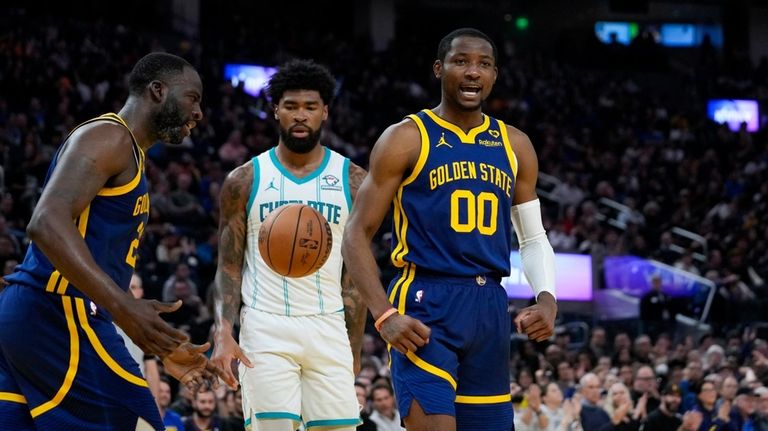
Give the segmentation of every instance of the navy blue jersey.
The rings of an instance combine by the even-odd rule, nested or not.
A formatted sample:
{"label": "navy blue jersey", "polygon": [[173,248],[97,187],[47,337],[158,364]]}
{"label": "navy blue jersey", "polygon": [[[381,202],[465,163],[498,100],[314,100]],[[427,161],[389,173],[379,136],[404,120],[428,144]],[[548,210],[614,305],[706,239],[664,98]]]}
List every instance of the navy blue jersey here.
{"label": "navy blue jersey", "polygon": [[[148,187],[144,172],[144,153],[131,133],[138,170],[135,177],[127,184],[118,187],[102,188],[91,202],[73,222],[83,237],[94,259],[101,269],[111,277],[119,287],[127,291],[136,261],[139,241],[148,220],[149,204]],[[23,261],[16,269],[14,273],[6,277],[7,282],[42,289],[48,292],[85,298],[89,299],[66,279],[52,264],[39,248],[32,241]],[[105,121],[117,123],[128,128],[125,122],[117,114],[109,113],[85,122],[78,127],[97,121]],[[66,139],[50,165],[46,179],[46,183],[56,168],[61,148],[65,147]]]}
{"label": "navy blue jersey", "polygon": [[437,273],[459,276],[474,276],[482,274],[505,276],[509,274],[512,229],[509,212],[513,202],[517,162],[507,132],[507,126],[501,121],[484,115],[482,124],[466,133],[459,127],[440,118],[430,110],[407,116],[419,127],[422,142],[419,158],[412,172],[397,191],[394,201],[393,246],[391,257],[394,265],[402,269],[408,262],[419,268]]}

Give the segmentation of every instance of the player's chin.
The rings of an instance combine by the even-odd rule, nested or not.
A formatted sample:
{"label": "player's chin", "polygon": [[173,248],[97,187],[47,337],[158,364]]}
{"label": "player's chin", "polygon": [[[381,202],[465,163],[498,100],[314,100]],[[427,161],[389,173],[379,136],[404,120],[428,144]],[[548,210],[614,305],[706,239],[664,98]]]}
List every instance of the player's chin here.
{"label": "player's chin", "polygon": [[164,130],[159,133],[159,139],[166,144],[170,145],[175,146],[181,145],[185,136],[183,132],[183,127],[179,127],[175,128],[171,128]]}

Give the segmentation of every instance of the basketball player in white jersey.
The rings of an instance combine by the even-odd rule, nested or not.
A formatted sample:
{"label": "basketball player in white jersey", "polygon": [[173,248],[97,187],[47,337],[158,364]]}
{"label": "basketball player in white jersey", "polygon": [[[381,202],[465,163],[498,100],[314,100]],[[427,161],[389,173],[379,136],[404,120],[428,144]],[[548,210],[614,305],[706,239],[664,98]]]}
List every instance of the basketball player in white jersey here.
{"label": "basketball player in white jersey", "polygon": [[[255,431],[294,431],[302,422],[307,430],[354,430],[359,423],[359,408],[354,387],[354,373],[358,367],[366,309],[344,272],[340,246],[346,223],[354,198],[366,172],[343,156],[319,144],[322,125],[327,118],[336,83],[327,69],[311,61],[295,60],[283,65],[270,80],[269,91],[280,132],[279,145],[232,171],[224,182],[221,193],[219,259],[215,282],[215,348],[212,361],[230,373],[226,379],[230,386],[238,385],[231,371],[232,360],[240,360],[239,372],[246,425]],[[329,222],[333,235],[333,246],[328,260],[318,272],[302,278],[286,278],[272,271],[263,260],[258,249],[258,229],[268,214],[281,206],[293,202],[304,203],[317,209]],[[239,345],[235,342],[232,331],[240,310]]]}

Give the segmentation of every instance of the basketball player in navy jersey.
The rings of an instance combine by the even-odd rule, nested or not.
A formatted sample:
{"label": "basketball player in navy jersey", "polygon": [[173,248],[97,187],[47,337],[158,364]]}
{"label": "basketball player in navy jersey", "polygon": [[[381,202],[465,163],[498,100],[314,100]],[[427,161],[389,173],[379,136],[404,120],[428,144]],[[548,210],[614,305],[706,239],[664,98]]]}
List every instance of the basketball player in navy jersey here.
{"label": "basketball player in navy jersey", "polygon": [[[510,431],[513,427],[508,371],[510,320],[507,310],[507,296],[499,281],[510,272],[512,223],[519,239],[524,271],[536,295],[537,303],[521,311],[515,321],[517,329],[538,342],[552,335],[557,308],[554,293],[554,254],[546,237],[535,188],[538,171],[536,155],[526,134],[482,113],[481,107],[497,77],[497,49],[490,38],[476,29],[458,29],[441,40],[432,72],[441,81],[442,95],[440,105],[410,116],[385,130],[371,153],[369,173],[362,185],[345,234],[343,253],[353,280],[366,301],[383,339],[391,345],[393,381],[401,415],[409,431],[456,430]],[[394,201],[393,264],[401,270],[385,294],[369,243]]]}
{"label": "basketball player in navy jersey", "polygon": [[144,172],[146,150],[158,140],[178,145],[201,118],[202,83],[195,69],[181,57],[155,52],[140,59],[129,76],[129,98],[118,114],[110,113],[88,121],[75,128],[63,142],[50,165],[43,192],[26,230],[32,241],[22,264],[6,279],[9,284],[0,292],[0,430],[111,430],[164,429],[158,409],[136,362],[132,359],[114,325],[113,320],[146,354],[161,356],[168,373],[191,386],[216,377],[211,373],[220,372],[202,354],[209,346],[190,345],[185,334],[166,324],[157,313],[174,311],[181,305],[138,299],[127,292],[137,258],[137,248],[149,216],[148,187]]}
{"label": "basketball player in navy jersey", "polygon": [[[340,154],[320,144],[321,131],[334,96],[336,81],[326,68],[310,60],[293,60],[283,65],[270,79],[268,91],[279,128],[278,145],[230,172],[222,187],[219,260],[215,281],[215,348],[212,360],[228,373],[228,380],[235,379],[230,371],[233,359],[240,360],[239,372],[245,422],[260,431],[295,431],[302,422],[308,430],[353,431],[361,421],[354,383],[354,369],[358,368],[366,310],[361,298],[343,270],[340,247],[348,216],[365,171]],[[258,246],[258,233],[264,219],[279,206],[299,201],[318,210],[327,219],[333,234],[333,243],[328,260],[318,271],[303,277],[286,278],[270,269],[261,256]],[[240,322],[239,346],[233,336],[233,328]]]}

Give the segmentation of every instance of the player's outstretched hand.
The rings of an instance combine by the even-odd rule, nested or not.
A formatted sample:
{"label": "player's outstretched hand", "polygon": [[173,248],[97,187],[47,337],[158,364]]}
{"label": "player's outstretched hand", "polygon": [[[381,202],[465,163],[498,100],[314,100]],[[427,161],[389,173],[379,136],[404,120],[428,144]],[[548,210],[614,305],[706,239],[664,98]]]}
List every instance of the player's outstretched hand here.
{"label": "player's outstretched hand", "polygon": [[174,328],[162,319],[158,314],[176,311],[182,304],[181,299],[171,304],[154,300],[137,299],[129,298],[113,313],[115,322],[145,354],[165,357],[175,350],[180,345],[188,341],[189,337],[184,332]]}
{"label": "player's outstretched hand", "polygon": [[210,343],[206,343],[202,345],[195,345],[188,342],[185,342],[162,359],[166,373],[177,379],[183,384],[193,393],[197,391],[199,387],[206,383],[212,388],[217,388],[219,377],[224,375],[224,371],[220,368],[208,360],[204,354],[210,347]]}
{"label": "player's outstretched hand", "polygon": [[246,355],[241,349],[230,333],[222,333],[216,332],[214,351],[211,360],[215,365],[222,370],[221,378],[231,389],[236,390],[238,386],[238,381],[233,372],[233,361],[238,360],[248,367],[253,368],[252,364]]}
{"label": "player's outstretched hand", "polygon": [[430,328],[420,321],[407,315],[403,315],[395,313],[384,321],[381,326],[380,334],[385,341],[402,354],[405,354],[409,351],[414,352],[420,347],[428,343],[431,332]]}
{"label": "player's outstretched hand", "polygon": [[544,341],[553,335],[554,331],[554,325],[557,312],[557,305],[553,296],[545,292],[539,295],[537,304],[528,307],[521,310],[514,321],[518,332],[527,334],[530,340],[537,341]]}

